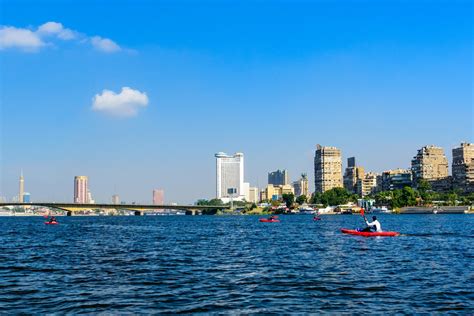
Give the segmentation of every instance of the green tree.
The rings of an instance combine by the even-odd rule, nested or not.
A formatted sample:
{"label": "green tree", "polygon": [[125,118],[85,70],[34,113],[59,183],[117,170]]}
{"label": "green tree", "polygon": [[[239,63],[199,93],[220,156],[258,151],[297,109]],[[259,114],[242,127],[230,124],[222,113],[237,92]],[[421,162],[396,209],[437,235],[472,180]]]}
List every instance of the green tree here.
{"label": "green tree", "polygon": [[322,199],[322,194],[319,192],[314,192],[311,198],[311,203],[314,204],[323,204]]}
{"label": "green tree", "polygon": [[334,188],[324,192],[321,196],[321,201],[325,206],[330,205],[332,206],[345,204],[351,200],[351,195],[346,189],[342,188]]}
{"label": "green tree", "polygon": [[219,206],[224,205],[223,201],[220,199],[215,198],[210,200],[208,205],[215,206]]}
{"label": "green tree", "polygon": [[306,195],[301,195],[296,198],[296,202],[300,205],[304,204],[305,202],[306,204],[307,199]]}
{"label": "green tree", "polygon": [[417,190],[421,192],[430,191],[432,190],[432,186],[431,185],[428,181],[424,179],[420,179],[417,184]]}
{"label": "green tree", "polygon": [[295,202],[295,195],[292,193],[287,193],[289,194],[284,194],[283,193],[282,198],[288,208],[292,207],[294,202]]}
{"label": "green tree", "polygon": [[392,208],[396,208],[403,207],[402,194],[402,190],[398,189],[391,191],[392,196],[391,205]]}
{"label": "green tree", "polygon": [[199,199],[196,203],[196,205],[200,206],[204,206],[209,205],[209,201],[205,199]]}
{"label": "green tree", "polygon": [[474,204],[474,193],[469,193],[471,194],[467,195],[467,200],[468,198],[469,203]]}
{"label": "green tree", "polygon": [[417,188],[420,196],[423,201],[423,203],[424,205],[429,204],[433,201],[433,194],[431,184],[427,181],[423,179],[422,179],[418,181]]}
{"label": "green tree", "polygon": [[419,196],[417,190],[416,192],[413,188],[406,186],[401,191],[401,198],[400,203],[402,207],[407,206],[415,206],[417,201],[417,197]]}
{"label": "green tree", "polygon": [[393,204],[393,192],[389,191],[384,191],[376,193],[374,197],[377,205],[385,205],[393,207],[392,202]]}
{"label": "green tree", "polygon": [[455,192],[450,192],[447,197],[448,199],[449,205],[456,206],[456,205],[458,198],[458,194]]}

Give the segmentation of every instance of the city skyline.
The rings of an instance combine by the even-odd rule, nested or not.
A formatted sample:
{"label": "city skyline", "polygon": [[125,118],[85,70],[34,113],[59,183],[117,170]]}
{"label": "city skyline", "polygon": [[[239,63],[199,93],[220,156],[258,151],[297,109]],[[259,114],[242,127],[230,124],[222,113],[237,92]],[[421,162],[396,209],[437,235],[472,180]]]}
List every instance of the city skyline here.
{"label": "city skyline", "polygon": [[[231,156],[221,151],[213,155],[216,159],[215,180],[215,196],[207,196],[199,198],[218,198],[226,202],[230,201],[229,197],[222,192],[228,188],[237,186],[237,193],[232,197],[236,200],[244,198],[253,202],[255,196],[263,194],[267,198],[271,195],[268,190],[281,190],[299,195],[311,196],[314,192],[323,192],[333,188],[345,188],[348,192],[355,193],[362,197],[376,189],[383,190],[390,190],[399,189],[405,186],[415,187],[418,180],[422,179],[430,182],[434,190],[449,190],[452,180],[457,186],[466,185],[465,179],[458,176],[462,174],[470,179],[469,186],[473,187],[474,167],[474,144],[463,142],[451,149],[451,152],[456,152],[457,158],[450,162],[446,157],[444,148],[433,145],[426,145],[417,150],[416,154],[411,161],[411,168],[392,168],[377,172],[370,170],[364,173],[364,167],[356,164],[356,157],[349,157],[345,165],[341,159],[343,150],[333,146],[316,145],[313,163],[314,173],[318,169],[320,174],[330,173],[329,184],[323,189],[310,188],[306,173],[284,185],[268,183],[260,186],[244,181],[245,170],[243,160],[245,154],[238,152]],[[95,203],[88,185],[88,176],[74,176],[74,191],[73,203]],[[25,183],[22,169],[20,174],[18,195],[6,200],[21,201],[18,197],[23,194],[28,196],[28,202],[30,202],[30,192],[24,192]],[[164,189],[152,189],[152,204],[159,205],[164,204]],[[288,169],[279,170],[267,173],[269,182],[276,176],[288,178]],[[112,204],[119,204],[120,196],[114,192],[112,196]],[[330,159],[326,162],[321,158],[327,155]],[[320,170],[326,163],[327,171]],[[133,198],[129,201],[134,203],[140,201]],[[457,175],[453,176],[453,169],[456,169]],[[37,198],[36,202],[45,201]],[[395,182],[390,178],[395,176]],[[187,203],[192,204],[198,200]],[[421,175],[420,170],[425,170]],[[333,176],[335,171],[338,176]],[[335,162],[333,156],[337,156]],[[0,194],[0,198],[6,198]],[[300,182],[304,179],[306,183]]]}
{"label": "city skyline", "polygon": [[[408,168],[418,149],[431,143],[444,148],[448,161],[452,161],[452,149],[462,142],[474,142],[472,95],[472,5],[467,2],[388,1],[356,3],[351,1],[329,2],[277,2],[200,3],[126,2],[116,6],[87,1],[80,4],[52,1],[26,2],[19,1],[1,1],[2,19],[0,27],[0,66],[2,70],[0,106],[0,196],[12,197],[18,194],[18,172],[25,171],[25,188],[34,200],[62,201],[71,199],[71,179],[77,175],[88,175],[95,201],[109,201],[114,193],[125,201],[150,201],[150,190],[158,186],[165,189],[167,200],[191,203],[200,198],[215,196],[215,165],[208,155],[220,151],[245,153],[247,162],[244,178],[253,186],[263,187],[270,171],[285,167],[291,176],[308,173],[310,192],[314,190],[314,145],[319,143],[342,148],[342,161],[353,156],[368,171],[381,172],[389,169]],[[273,137],[262,137],[270,129]]]}

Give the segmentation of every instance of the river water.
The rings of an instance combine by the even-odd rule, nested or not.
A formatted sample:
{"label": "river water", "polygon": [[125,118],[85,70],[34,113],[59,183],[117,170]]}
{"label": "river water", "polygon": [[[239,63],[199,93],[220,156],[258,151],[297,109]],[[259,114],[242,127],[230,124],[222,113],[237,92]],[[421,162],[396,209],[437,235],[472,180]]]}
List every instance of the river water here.
{"label": "river water", "polygon": [[59,218],[60,226],[44,225],[41,217],[0,217],[0,313],[165,313],[393,313],[445,313],[474,314],[474,215],[379,215],[383,229],[403,232],[403,236],[368,238],[340,234],[339,228],[354,228],[362,224],[360,216],[325,216],[322,221],[313,222],[311,216],[281,216],[281,223],[260,223],[256,216],[163,216],[123,217],[75,217]]}

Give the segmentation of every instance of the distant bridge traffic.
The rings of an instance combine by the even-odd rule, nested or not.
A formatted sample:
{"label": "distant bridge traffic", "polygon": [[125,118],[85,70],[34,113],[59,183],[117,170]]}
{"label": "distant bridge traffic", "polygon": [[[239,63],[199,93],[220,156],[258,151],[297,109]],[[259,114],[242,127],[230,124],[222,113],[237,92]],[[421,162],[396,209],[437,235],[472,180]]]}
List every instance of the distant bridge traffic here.
{"label": "distant bridge traffic", "polygon": [[223,205],[217,206],[180,205],[156,205],[134,204],[90,204],[68,203],[32,202],[34,203],[0,203],[0,207],[11,206],[17,206],[21,207],[30,206],[28,207],[35,206],[52,208],[60,210],[67,211],[70,216],[73,212],[77,212],[97,209],[106,210],[123,210],[134,211],[136,215],[141,215],[145,212],[151,212],[157,210],[178,210],[185,211],[187,215],[196,215],[201,213],[206,210],[217,210],[230,209],[230,206]]}

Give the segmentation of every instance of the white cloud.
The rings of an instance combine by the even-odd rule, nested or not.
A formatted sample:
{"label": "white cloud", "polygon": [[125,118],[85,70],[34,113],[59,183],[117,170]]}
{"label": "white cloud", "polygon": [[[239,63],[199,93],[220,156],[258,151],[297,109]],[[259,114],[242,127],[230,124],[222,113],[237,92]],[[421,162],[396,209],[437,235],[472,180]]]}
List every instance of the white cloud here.
{"label": "white cloud", "polygon": [[135,116],[137,113],[139,108],[146,107],[149,101],[146,93],[127,87],[123,87],[120,93],[116,93],[110,90],[104,89],[101,94],[96,94],[93,99],[92,109],[110,115],[120,117],[128,117]]}
{"label": "white cloud", "polygon": [[0,50],[5,49],[12,48],[16,48],[25,51],[36,51],[45,45],[45,44],[37,33],[33,32],[28,29],[17,28],[9,26],[0,26]]}
{"label": "white cloud", "polygon": [[11,26],[0,26],[0,50],[5,49],[16,48],[25,51],[37,51],[44,46],[53,44],[58,40],[74,40],[78,43],[86,43],[90,45],[101,52],[110,53],[121,51],[122,49],[117,43],[110,39],[97,36],[90,37],[77,31],[66,28],[59,22],[50,21],[41,25],[35,30],[32,28],[18,28]]}
{"label": "white cloud", "polygon": [[70,40],[76,38],[77,32],[74,31],[70,29],[64,28],[62,24],[57,22],[47,22],[38,27],[37,33],[41,35],[46,35],[44,36],[52,35],[56,36],[61,39],[66,40]]}
{"label": "white cloud", "polygon": [[95,36],[91,38],[91,42],[94,47],[98,50],[109,53],[120,51],[121,49],[115,42],[111,40],[106,38],[102,38],[98,36]]}

